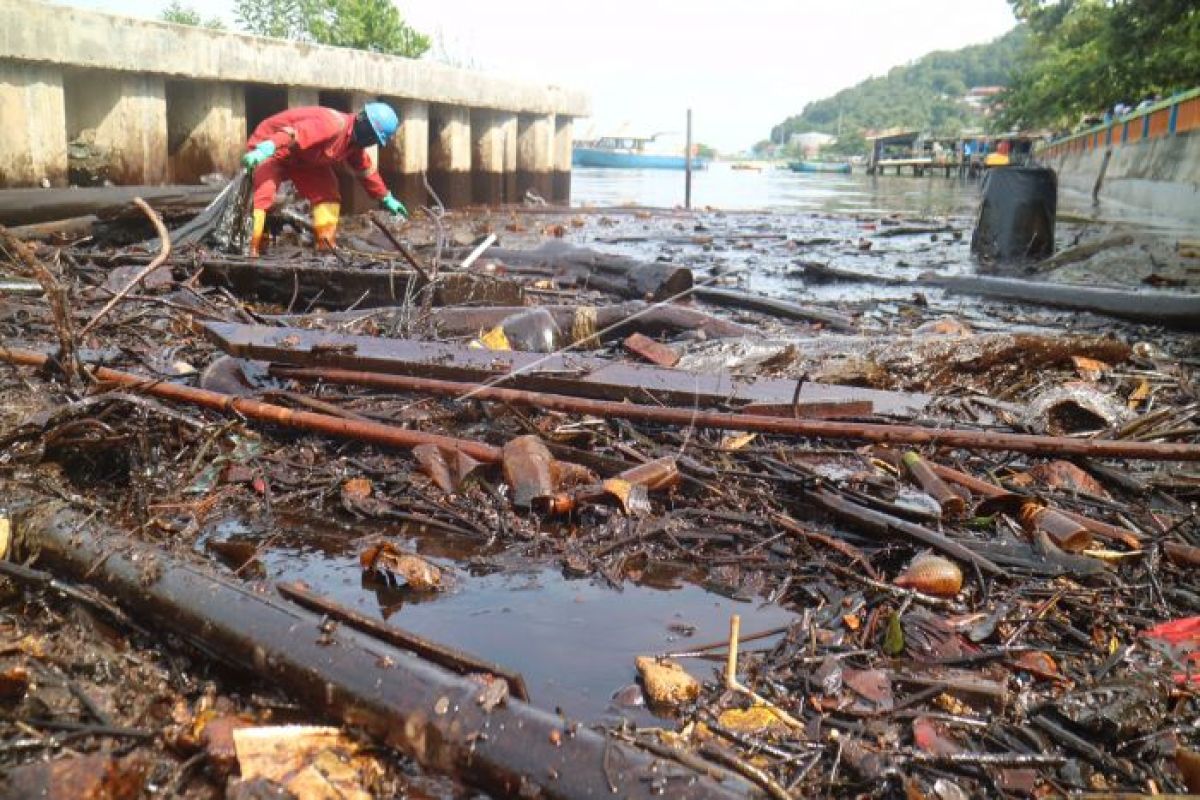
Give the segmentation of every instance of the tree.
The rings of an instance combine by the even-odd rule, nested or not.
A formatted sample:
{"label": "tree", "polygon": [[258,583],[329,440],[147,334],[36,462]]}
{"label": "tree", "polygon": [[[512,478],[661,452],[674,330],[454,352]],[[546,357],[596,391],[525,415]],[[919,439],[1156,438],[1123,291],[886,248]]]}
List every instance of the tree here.
{"label": "tree", "polygon": [[714,147],[705,144],[699,143],[695,147],[695,154],[697,158],[708,160],[713,160],[717,158],[718,152]]}
{"label": "tree", "polygon": [[219,17],[212,17],[203,21],[198,11],[190,7],[182,5],[178,0],[173,0],[162,12],[160,18],[164,21],[172,23],[202,27],[218,30],[224,29],[224,23]]}
{"label": "tree", "polygon": [[285,38],[414,58],[418,58],[430,49],[430,38],[409,26],[391,0],[236,0],[235,11],[239,24],[248,32],[278,38]]}
{"label": "tree", "polygon": [[405,23],[396,6],[389,0],[328,0],[319,11],[310,18],[309,32],[318,43],[415,58],[419,57],[430,49],[431,41],[428,36],[418,32]]}
{"label": "tree", "polygon": [[1025,127],[1038,125],[1069,126],[1085,114],[1100,114],[1119,102],[1133,103],[1152,94],[1166,95],[1200,84],[1200,7],[1192,0],[1010,0],[1016,16],[1027,24],[1033,34],[1014,80],[998,101],[1000,105],[999,121],[1005,125]]}
{"label": "tree", "polygon": [[780,145],[787,143],[792,134],[816,131],[838,136],[837,152],[851,154],[865,150],[863,134],[867,129],[912,128],[936,134],[958,134],[964,127],[977,128],[984,126],[986,110],[966,103],[963,98],[970,87],[1008,84],[1013,65],[1024,50],[1028,34],[1025,26],[1020,26],[992,42],[955,50],[933,52],[913,62],[892,68],[886,76],[870,78],[830,97],[808,103],[799,115],[790,117],[771,130],[771,141]]}
{"label": "tree", "polygon": [[307,22],[313,0],[235,0],[235,15],[239,25],[246,31],[257,35],[278,38],[310,41]]}

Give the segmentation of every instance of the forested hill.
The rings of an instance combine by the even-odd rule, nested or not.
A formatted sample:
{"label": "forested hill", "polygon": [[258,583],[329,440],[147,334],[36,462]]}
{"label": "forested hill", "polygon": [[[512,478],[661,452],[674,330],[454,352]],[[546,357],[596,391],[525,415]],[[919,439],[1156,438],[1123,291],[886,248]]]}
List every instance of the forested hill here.
{"label": "forested hill", "polygon": [[969,46],[955,51],[935,51],[907,65],[895,67],[884,77],[871,78],[827,98],[807,104],[799,115],[790,117],[771,130],[771,142],[784,144],[791,134],[812,131],[836,134],[840,124],[844,144],[860,143],[863,130],[904,127],[951,133],[963,127],[983,124],[980,112],[961,100],[971,87],[1008,84],[1029,36],[1023,25],[989,43]]}

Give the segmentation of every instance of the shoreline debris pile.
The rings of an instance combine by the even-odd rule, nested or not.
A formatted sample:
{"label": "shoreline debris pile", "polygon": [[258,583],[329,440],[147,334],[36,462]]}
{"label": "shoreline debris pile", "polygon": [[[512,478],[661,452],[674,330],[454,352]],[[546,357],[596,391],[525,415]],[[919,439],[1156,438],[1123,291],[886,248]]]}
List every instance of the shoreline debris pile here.
{"label": "shoreline debris pile", "polygon": [[[337,251],[317,255],[300,245],[305,232],[287,216],[270,254],[256,261],[173,240],[144,203],[140,213],[161,233],[151,249],[68,232],[26,240],[0,230],[0,479],[2,486],[0,601],[11,643],[0,654],[0,754],[6,792],[133,797],[153,786],[191,797],[467,795],[584,797],[883,796],[1122,796],[1196,791],[1200,741],[1200,525],[1200,402],[1192,293],[1119,291],[1122,305],[1054,311],[1033,288],[1012,304],[949,293],[983,277],[968,275],[962,220],[537,208],[427,214],[400,235],[378,220],[349,226]],[[666,568],[725,598],[787,609],[788,625],[743,633],[735,614],[727,640],[697,644],[677,622],[668,648],[632,659],[603,720],[543,709],[516,664],[498,664],[339,601],[333,587],[283,580],[271,572],[271,549],[296,538],[289,514],[332,525],[363,585],[433,608],[487,571],[552,564],[570,578],[620,587]],[[397,530],[461,542],[462,559],[430,557]],[[252,540],[222,534],[220,521],[258,519],[268,534]],[[749,276],[774,288],[770,296],[735,287]],[[299,542],[314,560],[330,543]]]}

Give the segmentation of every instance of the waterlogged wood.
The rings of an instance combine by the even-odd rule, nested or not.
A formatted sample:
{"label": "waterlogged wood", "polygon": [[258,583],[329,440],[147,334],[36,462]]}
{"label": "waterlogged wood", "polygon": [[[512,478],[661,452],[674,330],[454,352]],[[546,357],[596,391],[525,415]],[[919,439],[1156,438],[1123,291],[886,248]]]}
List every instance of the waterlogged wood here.
{"label": "waterlogged wood", "polygon": [[763,313],[780,318],[822,324],[834,330],[845,332],[854,332],[858,330],[857,326],[849,317],[824,309],[804,306],[759,295],[734,290],[699,287],[692,294],[698,300],[720,306],[746,309]]}
{"label": "waterlogged wood", "polygon": [[839,518],[854,525],[859,529],[880,536],[899,534],[914,541],[928,546],[956,559],[974,564],[983,571],[995,575],[1008,575],[1006,571],[986,557],[977,554],[962,544],[926,527],[864,507],[826,489],[818,489],[804,494]]}
{"label": "waterlogged wood", "polygon": [[[421,278],[409,270],[365,269],[279,262],[211,259],[203,264],[202,280],[210,285],[225,286],[239,296],[301,308],[314,304],[337,308],[351,307],[368,308],[401,305],[409,295],[409,284],[414,282],[413,291],[425,284]],[[471,273],[444,273],[438,277],[433,298],[434,305],[521,305],[524,301],[524,291],[516,281]]]}
{"label": "waterlogged wood", "polygon": [[667,764],[639,750],[605,738],[590,729],[512,698],[493,706],[485,687],[345,625],[330,630],[321,616],[220,577],[144,543],[105,528],[58,504],[44,503],[19,521],[23,557],[37,552],[39,564],[62,576],[87,582],[130,611],[143,625],[171,634],[199,650],[282,688],[308,709],[364,731],[433,770],[448,773],[499,797],[594,798],[600,795],[636,798],[731,798],[745,796],[745,785],[721,784],[692,770]]}
{"label": "waterlogged wood", "polygon": [[1200,294],[1147,290],[1136,291],[1115,288],[1033,281],[1007,278],[976,276],[940,276],[922,282],[959,294],[966,294],[1018,303],[1093,312],[1107,316],[1182,330],[1200,330]]}
{"label": "waterlogged wood", "polygon": [[693,287],[693,276],[691,270],[668,262],[644,262],[624,256],[604,253],[574,246],[562,241],[550,241],[533,250],[518,250],[493,247],[484,252],[484,257],[514,266],[539,268],[549,273],[572,277],[581,288],[595,288],[633,299],[663,300],[680,295]]}
{"label": "waterlogged wood", "polygon": [[[510,388],[619,401],[654,402],[683,406],[703,405],[736,406],[748,403],[791,403],[797,398],[795,380],[769,378],[743,379],[726,373],[706,374],[621,362],[570,352],[546,355],[512,351],[496,352],[448,343],[333,334],[290,328],[204,322],[202,330],[218,347],[235,356],[303,366],[331,366],[345,369],[478,383],[494,381]],[[884,391],[806,382],[801,387],[799,401],[869,400],[877,412],[901,415],[917,413],[928,404],[928,395]]]}
{"label": "waterlogged wood", "polygon": [[196,186],[115,186],[61,189],[0,189],[0,226],[26,225],[89,215],[104,216],[121,210],[130,204],[135,197],[141,197],[154,208],[173,206],[202,208],[218,194],[220,187]]}

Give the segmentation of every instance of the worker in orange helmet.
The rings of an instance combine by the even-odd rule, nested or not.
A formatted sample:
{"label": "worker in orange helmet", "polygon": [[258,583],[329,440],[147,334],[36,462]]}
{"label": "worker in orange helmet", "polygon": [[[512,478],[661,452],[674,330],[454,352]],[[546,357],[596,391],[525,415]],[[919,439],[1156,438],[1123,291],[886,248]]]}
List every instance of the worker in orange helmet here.
{"label": "worker in orange helmet", "polygon": [[290,178],[299,193],[311,203],[317,249],[332,249],[335,245],[341,200],[333,163],[344,162],[357,174],[368,194],[395,216],[409,217],[406,208],[387,189],[367,148],[386,145],[398,128],[399,120],[394,110],[385,102],[366,103],[358,114],[350,114],[323,107],[298,107],[269,117],[257,126],[247,143],[248,152],[242,158],[242,165],[253,174],[253,220],[251,256],[261,255],[266,216],[281,182]]}

